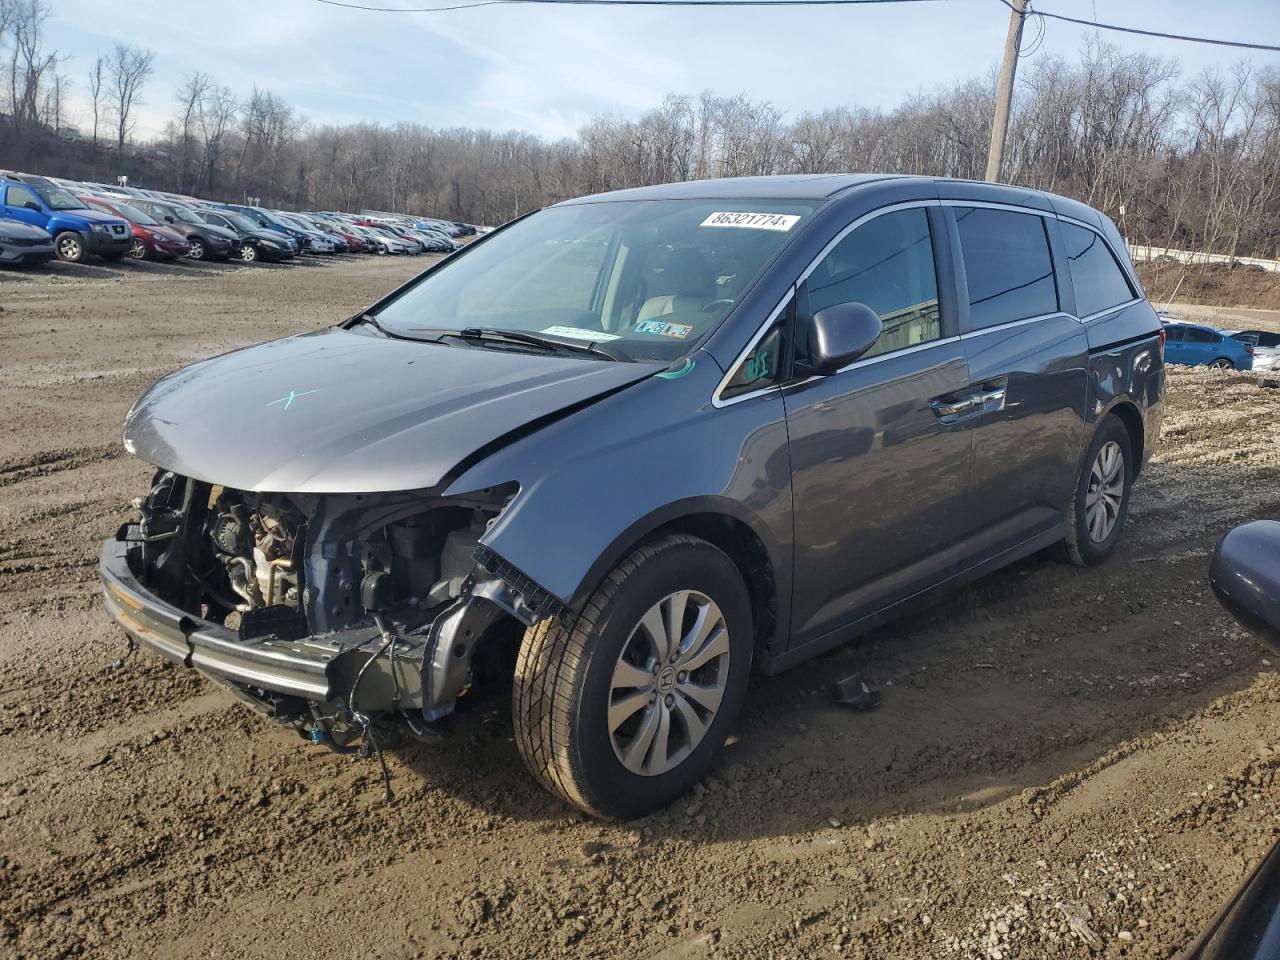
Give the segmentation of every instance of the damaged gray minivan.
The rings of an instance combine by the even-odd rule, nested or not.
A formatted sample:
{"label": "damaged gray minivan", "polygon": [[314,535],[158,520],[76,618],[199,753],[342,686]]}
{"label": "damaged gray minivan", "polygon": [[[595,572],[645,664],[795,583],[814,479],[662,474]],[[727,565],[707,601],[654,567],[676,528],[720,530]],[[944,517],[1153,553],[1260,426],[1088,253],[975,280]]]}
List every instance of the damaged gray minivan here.
{"label": "damaged gray minivan", "polygon": [[480,672],[514,668],[513,716],[518,749],[537,779],[565,801],[605,818],[641,815],[673,800],[708,772],[739,711],[750,671],[777,672],[998,567],[1055,544],[1075,564],[1098,564],[1117,548],[1134,482],[1157,439],[1164,387],[1162,331],[1112,222],[1078,201],[1013,187],[921,177],[826,175],[704,181],[630,190],[564,202],[503,226],[340,325],[207,359],[159,380],[129,410],[123,436],[128,451],[158,468],[137,519],[104,544],[100,569],[108,611],[136,641],[221,683],[249,704],[314,741],[346,749],[400,722],[420,733],[449,714]]}

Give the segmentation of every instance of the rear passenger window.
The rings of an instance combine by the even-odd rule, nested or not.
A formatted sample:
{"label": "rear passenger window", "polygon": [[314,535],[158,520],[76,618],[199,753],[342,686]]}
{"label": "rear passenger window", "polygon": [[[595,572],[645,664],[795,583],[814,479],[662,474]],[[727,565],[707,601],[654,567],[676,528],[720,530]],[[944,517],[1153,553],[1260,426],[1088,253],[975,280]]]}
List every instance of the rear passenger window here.
{"label": "rear passenger window", "polygon": [[1195,327],[1187,327],[1184,339],[1187,342],[1208,343],[1219,342],[1222,338],[1215,334],[1211,331],[1206,329]]}
{"label": "rear passenger window", "polygon": [[955,211],[968,287],[971,327],[982,328],[1053,313],[1059,308],[1048,241],[1042,217],[996,209],[958,207]]}
{"label": "rear passenger window", "polygon": [[1181,342],[1185,339],[1186,328],[1179,325],[1168,325],[1166,328],[1166,340],[1169,342]]}
{"label": "rear passenger window", "polygon": [[838,303],[861,302],[880,314],[884,328],[880,338],[863,356],[869,357],[937,339],[942,335],[933,247],[926,209],[912,208],[880,215],[852,231],[817,266],[805,282],[810,314]]}
{"label": "rear passenger window", "polygon": [[1099,234],[1091,230],[1063,222],[1060,226],[1070,270],[1075,296],[1077,316],[1084,317],[1092,315],[1132,300],[1135,295],[1123,271],[1105,242]]}

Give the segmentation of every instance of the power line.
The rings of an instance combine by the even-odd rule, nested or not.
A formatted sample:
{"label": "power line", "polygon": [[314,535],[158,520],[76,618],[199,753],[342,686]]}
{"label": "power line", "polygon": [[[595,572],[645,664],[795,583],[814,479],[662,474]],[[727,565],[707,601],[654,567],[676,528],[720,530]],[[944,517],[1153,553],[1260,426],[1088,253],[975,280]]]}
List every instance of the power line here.
{"label": "power line", "polygon": [[442,12],[494,5],[582,5],[605,6],[655,6],[740,7],[817,6],[882,5],[906,3],[923,3],[946,2],[946,0],[482,0],[452,5],[424,7],[390,7],[369,5],[341,0],[313,0],[318,3],[340,8],[383,13],[429,13]]}
{"label": "power line", "polygon": [[[945,2],[945,0],[484,0],[446,5],[415,7],[391,7],[340,0],[312,0],[315,2],[339,8],[378,13],[433,13],[463,10],[495,5],[583,5],[609,7],[636,6],[661,7],[774,7],[799,6],[845,6]],[[1280,52],[1280,46],[1177,34],[1101,22],[1038,10],[1027,10],[1029,15],[1047,18],[1104,30],[1190,42],[1276,52]],[[998,0],[1007,7],[1013,8],[1010,0]]]}
{"label": "power line", "polygon": [[[1216,39],[1189,35],[1183,35],[1105,23],[1038,10],[1034,10],[1035,14],[1043,18],[1048,18],[1094,28],[1168,39],[1267,51],[1280,52],[1280,46],[1240,41]],[[1013,9],[1011,0],[998,0],[1007,7]]]}

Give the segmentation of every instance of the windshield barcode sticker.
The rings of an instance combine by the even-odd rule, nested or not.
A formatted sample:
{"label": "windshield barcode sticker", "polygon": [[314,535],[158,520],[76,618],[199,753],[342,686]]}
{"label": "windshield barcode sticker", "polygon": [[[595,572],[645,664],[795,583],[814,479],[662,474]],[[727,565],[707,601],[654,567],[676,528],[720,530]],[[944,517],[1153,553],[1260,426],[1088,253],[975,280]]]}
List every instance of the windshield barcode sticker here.
{"label": "windshield barcode sticker", "polygon": [[722,227],[773,230],[774,231],[789,231],[800,219],[800,215],[740,212],[713,212],[699,225],[705,227]]}
{"label": "windshield barcode sticker", "polygon": [[593,342],[605,342],[620,339],[620,336],[582,328],[567,326],[553,326],[544,329],[540,332],[548,335]]}

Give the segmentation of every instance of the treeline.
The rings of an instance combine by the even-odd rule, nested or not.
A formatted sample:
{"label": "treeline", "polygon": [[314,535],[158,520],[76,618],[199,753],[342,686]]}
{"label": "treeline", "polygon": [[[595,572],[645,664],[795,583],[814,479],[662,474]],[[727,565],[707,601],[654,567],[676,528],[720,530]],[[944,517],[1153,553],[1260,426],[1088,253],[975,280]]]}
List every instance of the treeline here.
{"label": "treeline", "polygon": [[[773,104],[740,96],[670,95],[640,117],[596,116],[573,138],[551,141],[525,133],[370,123],[337,126],[311,123],[269,90],[235,90],[199,71],[170,96],[173,108],[163,136],[151,143],[129,145],[129,133],[150,69],[150,53],[125,47],[101,58],[89,76],[95,121],[107,120],[116,149],[107,151],[98,137],[60,138],[53,131],[64,124],[69,81],[64,57],[44,52],[41,31],[49,0],[0,0],[0,62],[6,71],[9,112],[0,122],[0,165],[90,180],[125,174],[138,184],[223,199],[255,198],[274,206],[350,210],[365,208],[407,211],[494,224],[559,199],[602,190],[705,177],[840,171],[879,171],[978,178],[984,174],[995,86],[994,72],[910,98],[893,111],[842,106],[789,118]],[[1074,62],[1044,56],[1022,65],[1006,152],[1005,180],[1075,196],[1106,211],[1134,243],[1271,257],[1280,255],[1280,71],[1238,67],[1183,77],[1176,62],[1091,41]]]}

